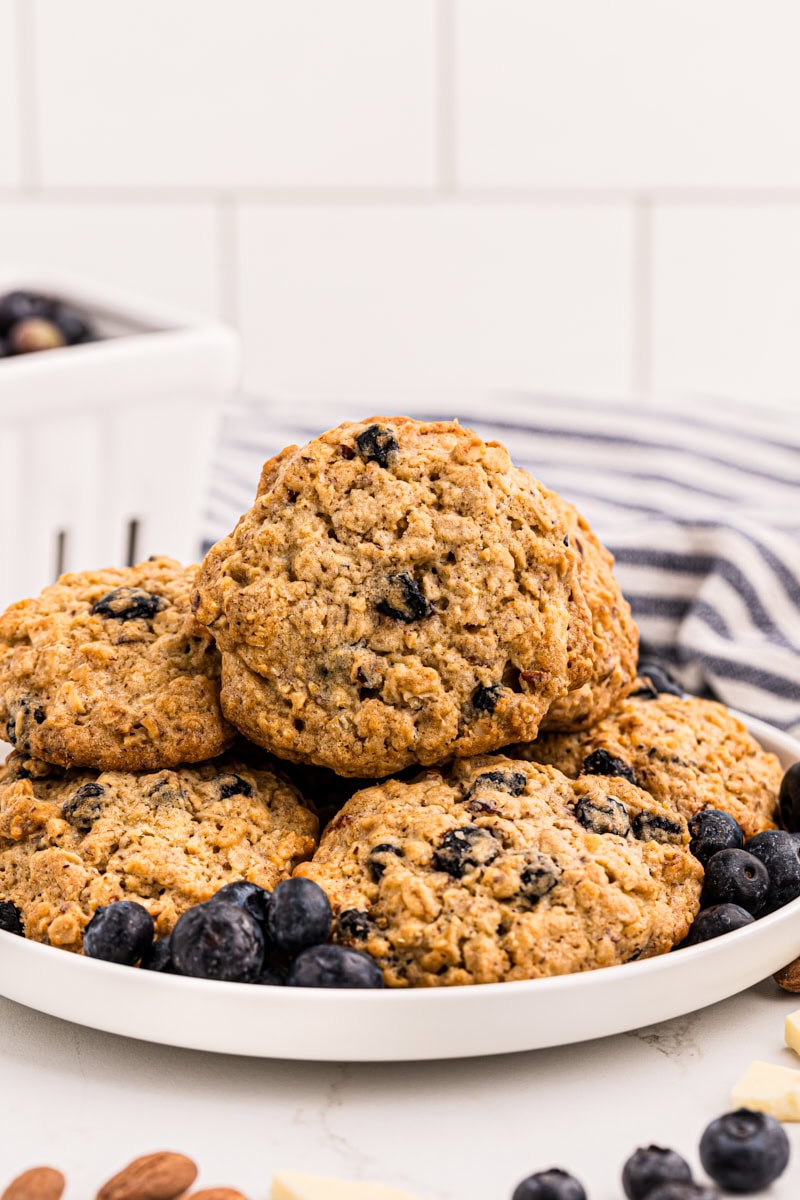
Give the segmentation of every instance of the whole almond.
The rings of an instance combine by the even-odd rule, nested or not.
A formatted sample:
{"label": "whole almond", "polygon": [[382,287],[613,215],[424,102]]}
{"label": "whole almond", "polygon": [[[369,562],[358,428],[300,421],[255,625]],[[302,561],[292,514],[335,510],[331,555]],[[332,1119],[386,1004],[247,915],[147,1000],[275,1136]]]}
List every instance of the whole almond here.
{"label": "whole almond", "polygon": [[197,1177],[197,1167],[191,1159],[175,1152],[161,1151],[136,1159],[104,1184],[97,1193],[97,1200],[173,1200],[187,1190]]}
{"label": "whole almond", "polygon": [[65,1176],[59,1171],[50,1167],[38,1167],[27,1170],[18,1176],[10,1183],[2,1194],[2,1200],[60,1200],[65,1187]]}
{"label": "whole almond", "polygon": [[797,958],[776,973],[773,977],[775,981],[782,989],[792,993],[796,993],[800,992],[800,958]]}
{"label": "whole almond", "polygon": [[242,1193],[237,1190],[225,1187],[214,1187],[200,1190],[192,1193],[186,1200],[247,1200]]}

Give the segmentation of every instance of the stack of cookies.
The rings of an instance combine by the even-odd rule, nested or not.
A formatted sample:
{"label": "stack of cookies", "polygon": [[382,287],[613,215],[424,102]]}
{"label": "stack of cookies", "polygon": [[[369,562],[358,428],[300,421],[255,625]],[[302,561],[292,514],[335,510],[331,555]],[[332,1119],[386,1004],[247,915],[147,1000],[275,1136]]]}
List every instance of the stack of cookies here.
{"label": "stack of cookies", "polygon": [[733,813],[748,836],[773,827],[782,769],[721,705],[666,693],[636,675],[638,633],[612,572],[613,560],[572,506],[512,464],[505,448],[453,423],[378,418],[340,426],[301,448],[291,446],[264,466],[254,505],[197,569],[159,558],[128,569],[71,575],[0,617],[0,715],[14,749],[0,776],[0,897],[18,905],[29,937],[76,950],[95,908],[118,899],[138,899],[166,935],[182,912],[237,878],[270,888],[294,872],[324,887],[335,914],[333,939],[373,955],[390,986],[446,985],[532,978],[599,967],[665,952],[684,939],[699,909],[703,869],[690,850],[687,820],[707,805]]}

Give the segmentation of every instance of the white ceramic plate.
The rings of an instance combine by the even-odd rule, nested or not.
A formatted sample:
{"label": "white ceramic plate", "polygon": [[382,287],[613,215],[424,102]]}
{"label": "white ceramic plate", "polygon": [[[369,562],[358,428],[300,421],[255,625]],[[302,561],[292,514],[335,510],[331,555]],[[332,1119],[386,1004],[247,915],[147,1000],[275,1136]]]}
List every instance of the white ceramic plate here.
{"label": "white ceramic plate", "polygon": [[[383,991],[344,991],[252,986],[159,975],[77,956],[0,932],[0,994],[40,1011],[100,1030],[173,1046],[259,1057],[329,1061],[394,1061],[457,1058],[528,1050],[602,1037],[659,1022],[718,1002],[760,981],[800,954],[800,899],[753,925],[700,945],[655,958],[586,973],[531,981],[455,988]],[[777,753],[785,767],[800,758],[800,742],[756,720],[745,722],[764,747]]]}

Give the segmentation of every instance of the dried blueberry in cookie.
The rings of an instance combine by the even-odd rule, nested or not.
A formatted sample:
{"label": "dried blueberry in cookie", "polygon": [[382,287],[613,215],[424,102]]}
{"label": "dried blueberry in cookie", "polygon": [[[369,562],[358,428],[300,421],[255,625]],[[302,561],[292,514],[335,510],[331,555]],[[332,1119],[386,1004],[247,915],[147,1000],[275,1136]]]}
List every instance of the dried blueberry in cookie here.
{"label": "dried blueberry in cookie", "polygon": [[279,884],[273,892],[267,918],[267,931],[272,944],[289,954],[296,954],[309,947],[327,941],[331,931],[332,913],[328,896],[320,886],[308,879],[302,878],[292,878]]}
{"label": "dried blueberry in cookie", "polygon": [[682,945],[691,946],[706,940],[710,940],[753,923],[756,918],[738,904],[725,903],[706,908],[697,915],[685,940]]}
{"label": "dried blueberry in cookie", "polygon": [[414,578],[407,571],[388,576],[386,583],[386,595],[376,605],[377,610],[384,615],[408,624],[431,615],[433,607]]}
{"label": "dried blueberry in cookie", "polygon": [[177,922],[171,936],[171,950],[174,967],[179,974],[209,979],[242,982],[255,982],[261,973],[264,963],[265,941],[260,924],[242,908],[228,902],[198,904],[184,913]]}
{"label": "dried blueberry in cookie", "polygon": [[356,445],[360,456],[365,463],[375,462],[381,467],[385,468],[389,467],[393,456],[399,451],[399,445],[393,429],[377,424],[371,424],[356,437]]}
{"label": "dried blueberry in cookie", "polygon": [[497,856],[500,850],[500,844],[490,831],[473,825],[451,830],[444,835],[433,856],[432,863],[434,869],[445,872],[456,878],[460,878],[469,872],[491,863]]}
{"label": "dried blueberry in cookie", "polygon": [[760,833],[745,843],[745,851],[754,856],[763,864],[769,874],[769,883],[764,910],[765,914],[771,912],[789,903],[800,895],[800,843],[787,832],[776,830],[768,830]]}
{"label": "dried blueberry in cookie", "polygon": [[219,781],[219,789],[220,799],[225,799],[236,795],[251,796],[253,791],[252,786],[249,782],[238,775],[230,773],[220,776]]}
{"label": "dried blueberry in cookie", "polygon": [[575,806],[575,816],[584,827],[596,834],[614,834],[621,837],[627,837],[631,830],[631,821],[625,806],[618,800],[612,797],[587,798],[580,799]]}
{"label": "dried blueberry in cookie", "polygon": [[692,1173],[688,1163],[672,1149],[651,1145],[639,1148],[630,1156],[624,1165],[622,1173],[622,1182],[624,1191],[629,1200],[644,1200],[656,1186],[669,1182],[692,1182]]}
{"label": "dried blueberry in cookie", "polygon": [[368,856],[369,870],[373,881],[377,883],[381,880],[385,872],[387,864],[387,856],[403,857],[403,850],[396,845],[389,843],[379,843],[371,848]]}
{"label": "dried blueberry in cookie", "polygon": [[562,874],[562,870],[552,858],[544,854],[532,852],[530,856],[530,860],[520,873],[520,882],[519,895],[532,904],[536,902],[549,893],[557,884]]}
{"label": "dried blueberry in cookie", "polygon": [[519,1183],[513,1193],[512,1200],[586,1200],[586,1193],[580,1182],[571,1175],[557,1167],[531,1175]]}
{"label": "dried blueberry in cookie", "polygon": [[21,912],[13,902],[6,900],[0,900],[0,930],[25,937],[25,932]]}
{"label": "dried blueberry in cookie", "polygon": [[504,690],[502,684],[494,684],[489,686],[479,685],[475,690],[472,696],[471,702],[474,709],[482,713],[493,713]]}
{"label": "dried blueberry in cookie", "polygon": [[480,791],[487,790],[497,790],[504,791],[513,796],[519,796],[525,789],[527,778],[524,773],[517,771],[498,771],[486,772],[478,776],[472,784],[464,797],[465,802],[470,801]]}
{"label": "dried blueberry in cookie", "polygon": [[635,837],[645,841],[682,844],[685,832],[685,825],[680,821],[661,814],[644,811],[633,818],[631,829]]}
{"label": "dried blueberry in cookie", "polygon": [[164,598],[135,587],[120,587],[105,594],[93,604],[91,610],[92,614],[122,621],[137,619],[150,620],[167,606]]}
{"label": "dried blueberry in cookie", "polygon": [[338,936],[341,941],[363,941],[369,936],[373,929],[373,924],[367,913],[357,909],[346,909],[339,913],[337,919]]}
{"label": "dried blueberry in cookie", "polygon": [[637,780],[630,766],[621,759],[610,754],[607,750],[599,748],[585,758],[582,767],[582,773],[611,777],[621,777],[636,785]]}
{"label": "dried blueberry in cookie", "polygon": [[381,971],[376,962],[367,954],[342,945],[317,945],[309,948],[300,953],[291,966],[287,980],[288,986],[335,988],[381,988],[385,986]]}
{"label": "dried blueberry in cookie", "polygon": [[97,908],[84,932],[83,947],[85,956],[123,965],[135,965],[150,948],[154,934],[154,923],[148,910],[138,903],[124,900]]}
{"label": "dried blueberry in cookie", "polygon": [[706,864],[714,854],[726,849],[743,849],[744,837],[738,822],[728,813],[718,809],[706,808],[697,813],[689,819],[688,825],[691,836],[690,849],[699,861]]}
{"label": "dried blueberry in cookie", "polygon": [[82,785],[63,803],[61,811],[64,818],[80,833],[89,833],[103,808],[103,798],[105,794],[105,788],[101,784],[90,782]]}

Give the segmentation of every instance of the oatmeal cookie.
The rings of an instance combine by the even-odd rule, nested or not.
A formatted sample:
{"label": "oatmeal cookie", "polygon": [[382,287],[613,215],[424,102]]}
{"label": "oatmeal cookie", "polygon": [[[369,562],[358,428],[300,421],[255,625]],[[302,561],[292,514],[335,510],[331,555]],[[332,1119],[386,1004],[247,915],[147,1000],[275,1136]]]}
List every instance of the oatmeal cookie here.
{"label": "oatmeal cookie", "polygon": [[0,898],[13,901],[22,913],[28,937],[70,950],[81,949],[83,930],[97,907],[123,899],[139,901],[152,914],[158,935],[167,935],[183,911],[208,898],[229,881],[244,879],[269,889],[291,874],[294,867],[313,852],[317,838],[317,817],[304,806],[294,788],[271,771],[258,769],[227,755],[212,763],[148,773],[64,771],[14,753],[0,774]]}
{"label": "oatmeal cookie", "polygon": [[327,891],[336,915],[335,938],[372,954],[381,966],[388,986],[434,986],[520,980],[587,970],[663,953],[684,938],[699,908],[702,868],[689,851],[687,823],[625,780],[585,777],[573,782],[554,769],[502,756],[458,760],[450,772],[430,770],[409,784],[391,780],[356,794],[331,822],[312,861],[302,864],[294,874],[312,879]]}
{"label": "oatmeal cookie", "polygon": [[451,422],[424,423],[405,418],[379,418],[340,426],[301,448],[290,448],[265,465],[257,499],[233,532],[209,551],[199,576],[196,615],[211,631],[223,655],[222,700],[224,713],[246,736],[285,759],[329,767],[341,775],[382,777],[415,763],[427,764],[494,748],[535,734],[552,700],[583,684],[590,674],[591,621],[576,569],[578,561],[550,492],[511,463],[506,450]]}
{"label": "oatmeal cookie", "polygon": [[600,542],[580,513],[560,497],[554,496],[568,530],[568,535],[579,556],[579,573],[582,591],[590,610],[592,627],[591,678],[585,683],[552,703],[541,729],[566,731],[586,729],[602,718],[632,690],[635,681],[638,650],[638,630],[632,618],[630,606],[623,596],[613,572],[614,558]]}
{"label": "oatmeal cookie", "polygon": [[224,719],[219,703],[220,657],[208,632],[194,620],[190,608],[197,570],[166,558],[158,558],[130,567],[64,575],[37,598],[13,604],[0,618],[0,719],[9,741],[20,751],[64,767],[88,767],[107,770],[151,770],[210,758],[229,747],[235,732]]}
{"label": "oatmeal cookie", "polygon": [[631,695],[601,722],[583,733],[542,735],[532,744],[514,746],[512,754],[554,766],[574,780],[589,769],[609,776],[621,769],[658,802],[687,819],[704,807],[726,810],[738,821],[747,838],[775,826],[782,769],[776,756],[763,750],[741,722],[720,703],[692,697],[682,698],[643,686],[640,694]]}

